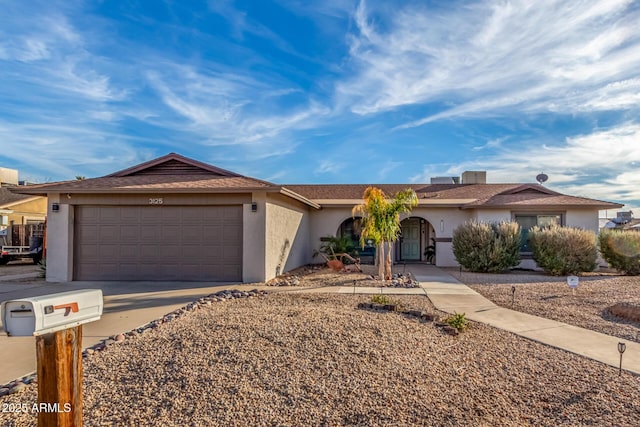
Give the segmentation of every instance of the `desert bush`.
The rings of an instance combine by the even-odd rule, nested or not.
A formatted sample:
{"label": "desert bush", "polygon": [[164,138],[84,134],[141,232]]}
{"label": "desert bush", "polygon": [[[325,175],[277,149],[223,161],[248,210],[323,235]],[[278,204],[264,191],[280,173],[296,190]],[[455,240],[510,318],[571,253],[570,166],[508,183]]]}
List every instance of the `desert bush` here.
{"label": "desert bush", "polygon": [[373,303],[381,304],[383,305],[387,304],[391,304],[391,300],[386,295],[380,294],[374,294],[371,299]]}
{"label": "desert bush", "polygon": [[605,261],[613,268],[627,275],[640,275],[640,233],[633,231],[610,230],[600,233],[598,240],[600,252]]}
{"label": "desert bush", "polygon": [[487,223],[472,221],[463,224],[455,229],[453,235],[453,252],[457,262],[467,269],[476,272],[501,272],[509,268],[517,266],[520,262],[520,228],[516,222]]}
{"label": "desert bush", "polygon": [[461,332],[467,329],[469,325],[468,321],[466,317],[465,313],[455,313],[447,317],[444,322],[450,326]]}
{"label": "desert bush", "polygon": [[571,275],[595,270],[597,264],[597,249],[595,233],[591,231],[577,228],[556,226],[541,228],[536,226],[530,230],[529,235],[533,258],[539,267],[549,274],[556,275]]}

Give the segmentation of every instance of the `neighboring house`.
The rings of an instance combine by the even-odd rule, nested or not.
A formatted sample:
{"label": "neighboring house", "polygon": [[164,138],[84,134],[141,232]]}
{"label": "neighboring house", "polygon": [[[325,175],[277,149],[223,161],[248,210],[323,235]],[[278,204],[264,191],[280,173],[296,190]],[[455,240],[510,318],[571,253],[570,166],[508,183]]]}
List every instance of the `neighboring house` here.
{"label": "neighboring house", "polygon": [[616,218],[611,219],[607,219],[604,225],[601,224],[601,228],[608,229],[640,231],[640,220],[633,217],[633,211],[624,211],[622,212],[617,212]]}
{"label": "neighboring house", "polygon": [[[36,185],[20,188],[20,193],[49,197],[47,281],[92,280],[183,280],[260,282],[297,267],[314,261],[312,255],[326,236],[340,234],[358,238],[359,221],[351,216],[351,207],[362,202],[362,195],[368,185],[279,185],[241,175],[172,153],[168,155],[100,178]],[[490,221],[515,220],[525,227],[555,223],[598,231],[598,210],[619,208],[618,204],[560,194],[537,184],[486,184],[484,172],[463,173],[462,184],[373,184],[390,195],[405,188],[415,189],[420,203],[402,223],[402,238],[396,246],[395,259],[399,262],[419,262],[427,259],[426,248],[434,241],[436,248],[435,265],[442,266],[457,266],[452,251],[452,231],[467,220]]]}
{"label": "neighboring house", "polygon": [[24,227],[34,224],[39,224],[45,221],[47,209],[47,202],[46,197],[18,194],[9,189],[19,189],[18,182],[18,174],[17,170],[4,168],[0,168],[0,245],[10,246],[13,245],[28,245],[29,230]]}

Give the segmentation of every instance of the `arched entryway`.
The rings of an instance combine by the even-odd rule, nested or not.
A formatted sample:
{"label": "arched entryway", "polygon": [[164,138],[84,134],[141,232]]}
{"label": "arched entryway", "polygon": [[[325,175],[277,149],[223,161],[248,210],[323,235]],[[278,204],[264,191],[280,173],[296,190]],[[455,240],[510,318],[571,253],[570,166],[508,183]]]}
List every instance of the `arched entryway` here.
{"label": "arched entryway", "polygon": [[396,262],[429,262],[435,264],[435,231],[431,224],[423,218],[417,217],[410,217],[401,221],[401,234],[395,246]]}
{"label": "arched entryway", "polygon": [[362,230],[362,218],[357,217],[355,218],[349,218],[343,221],[336,232],[336,236],[340,238],[345,237],[349,238],[355,255],[361,259],[361,263],[366,264],[373,264],[375,260],[375,252],[376,250],[371,241],[365,241],[364,247],[362,247],[360,242]]}

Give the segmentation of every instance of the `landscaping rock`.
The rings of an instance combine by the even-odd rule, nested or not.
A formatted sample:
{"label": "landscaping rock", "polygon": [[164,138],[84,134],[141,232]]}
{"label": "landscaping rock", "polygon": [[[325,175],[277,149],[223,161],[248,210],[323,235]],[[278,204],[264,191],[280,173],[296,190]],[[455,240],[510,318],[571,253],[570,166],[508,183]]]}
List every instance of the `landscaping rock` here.
{"label": "landscaping rock", "polygon": [[[637,426],[640,386],[637,376],[626,373],[619,377],[615,368],[480,324],[454,339],[443,330],[395,315],[382,315],[352,308],[370,301],[370,295],[305,295],[284,293],[253,300],[243,299],[193,312],[117,346],[112,346],[84,360],[84,425],[160,425],[169,427],[188,425],[482,425],[512,426],[604,425]],[[425,296],[393,296],[400,304],[427,313],[435,310]],[[33,413],[0,414],[0,425],[28,426],[37,424]],[[3,396],[0,402],[16,404],[37,402],[37,387],[29,386],[17,394]]]}
{"label": "landscaping rock", "polygon": [[9,393],[10,394],[16,393],[26,388],[27,388],[27,384],[21,382],[17,382],[19,383],[16,383],[10,388]]}
{"label": "landscaping rock", "polygon": [[623,302],[624,303],[618,303],[608,308],[608,311],[613,315],[620,318],[636,322],[640,322],[640,305]]}

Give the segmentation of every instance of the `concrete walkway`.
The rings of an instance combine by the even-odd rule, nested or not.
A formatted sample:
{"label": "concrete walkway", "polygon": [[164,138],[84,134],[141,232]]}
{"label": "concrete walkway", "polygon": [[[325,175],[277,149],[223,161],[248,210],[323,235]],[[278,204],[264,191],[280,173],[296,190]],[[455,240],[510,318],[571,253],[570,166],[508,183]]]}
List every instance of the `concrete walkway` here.
{"label": "concrete walkway", "polygon": [[552,320],[512,310],[498,306],[442,270],[428,265],[412,265],[406,267],[417,279],[433,304],[440,310],[450,313],[465,313],[468,319],[490,325],[545,344],[596,360],[615,367],[619,367],[619,354],[617,348],[619,342],[625,342],[626,350],[623,356],[623,369],[640,375],[640,343],[632,342],[619,338]]}

